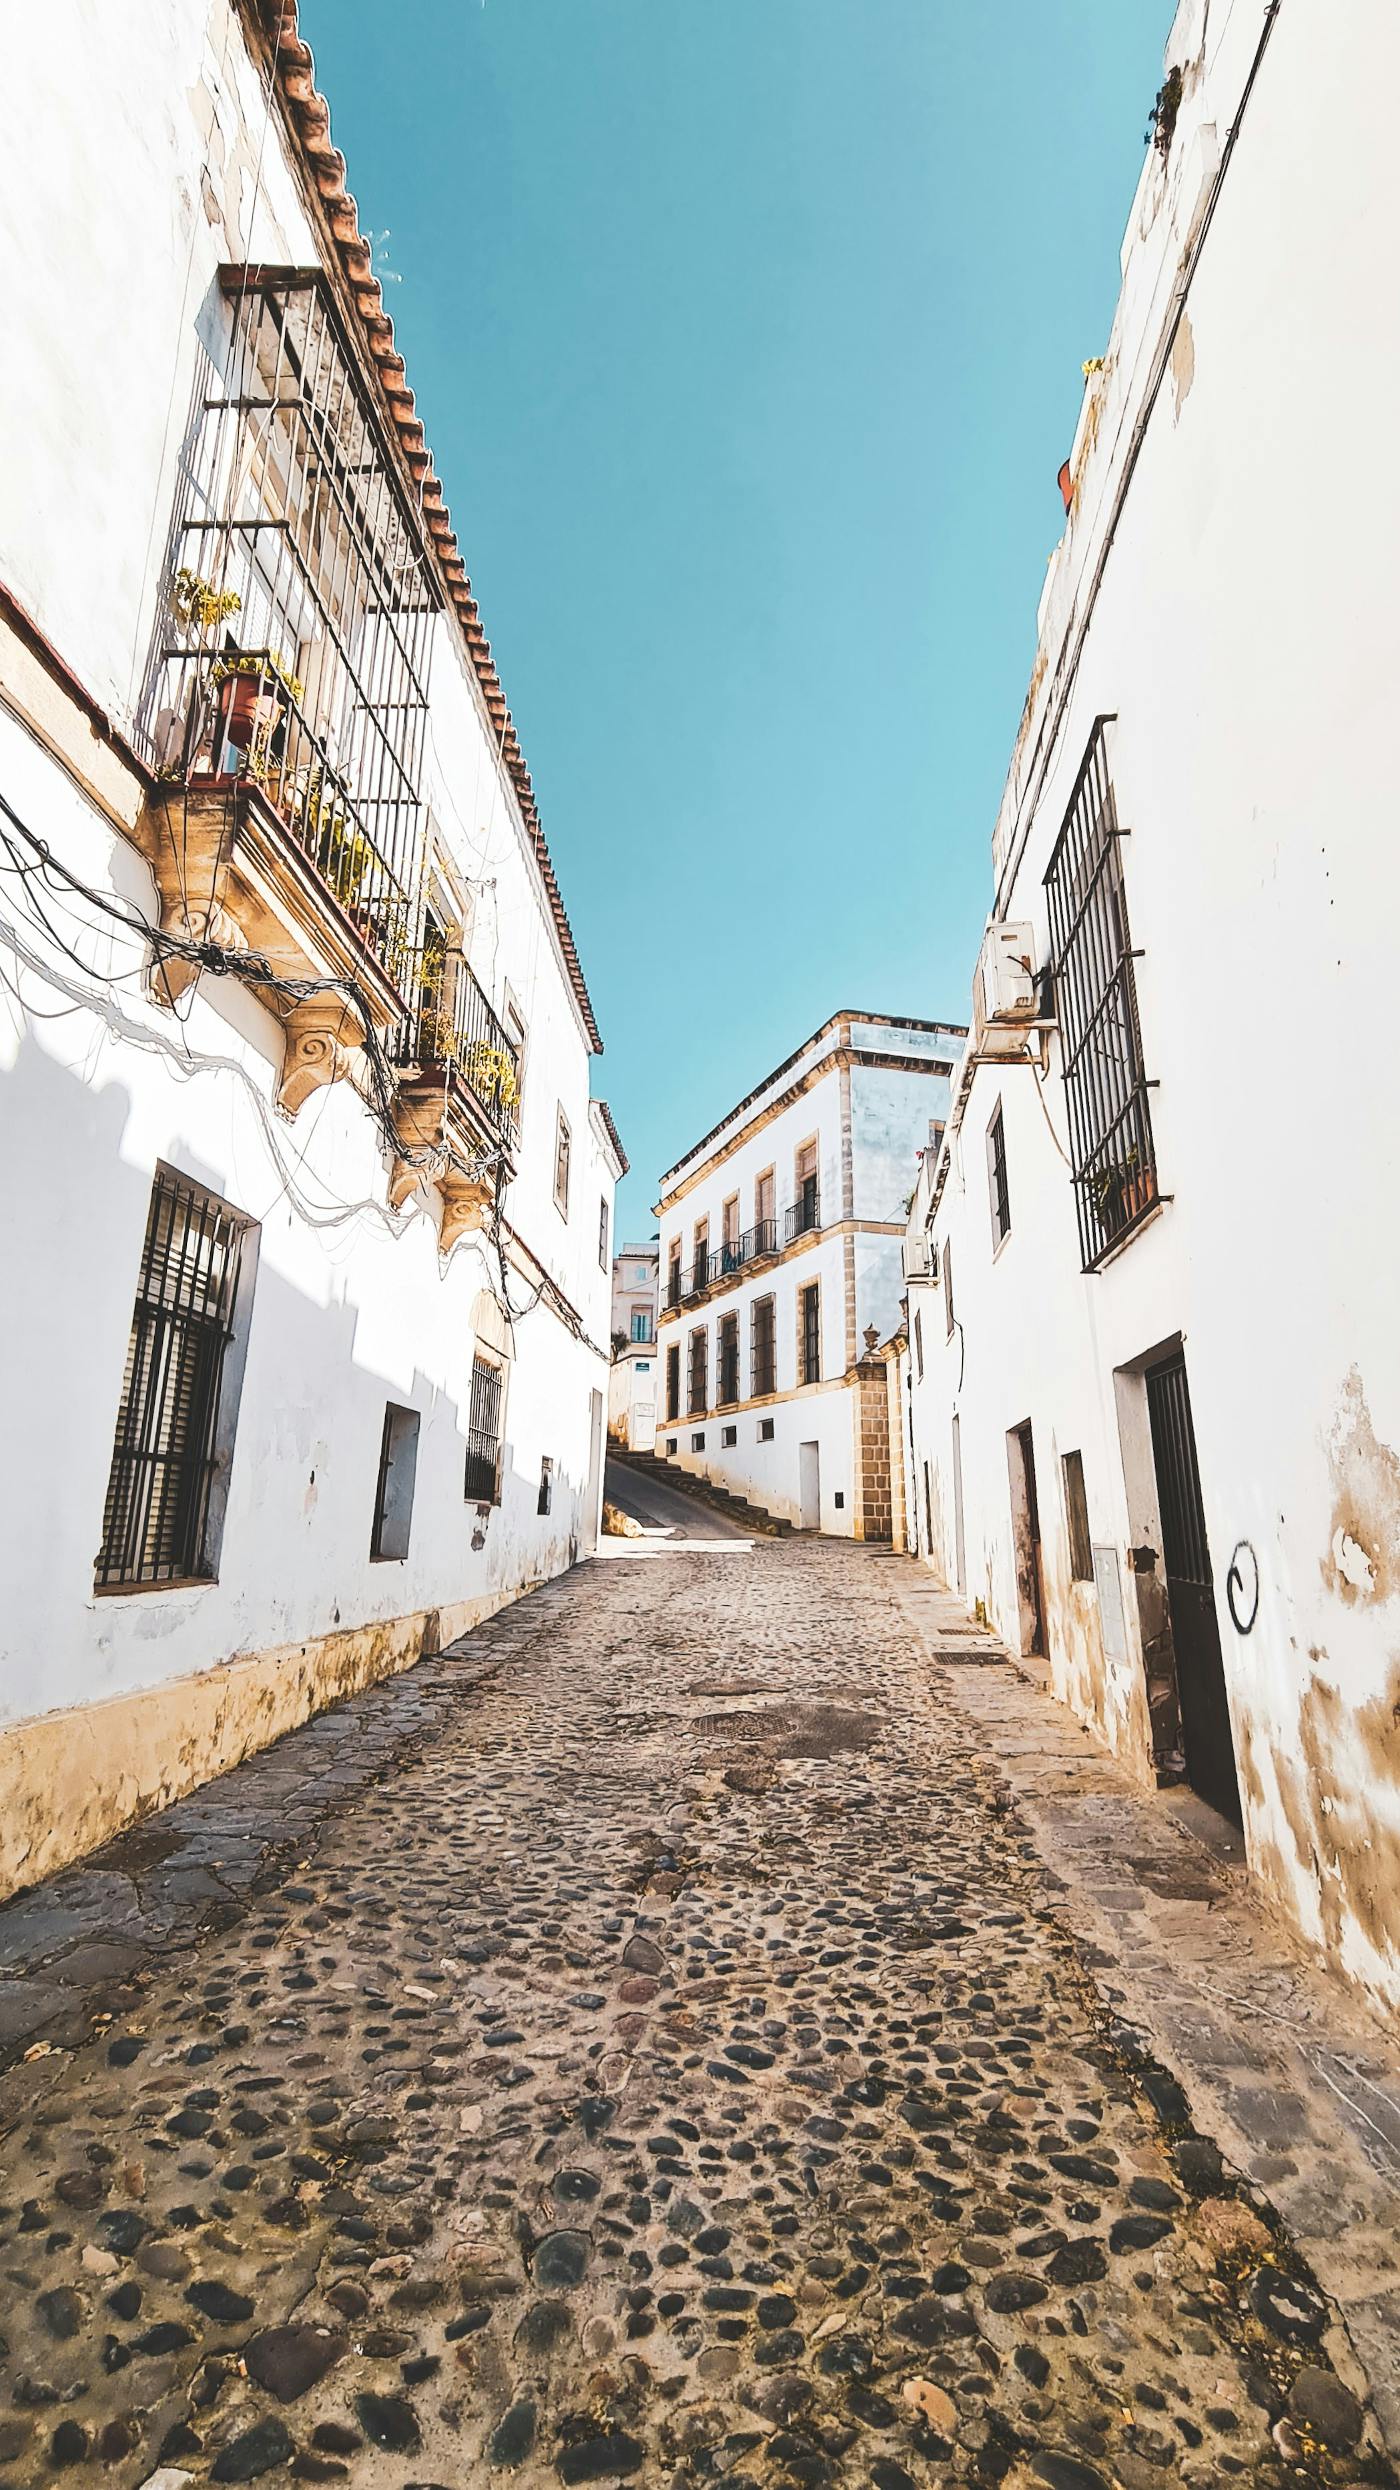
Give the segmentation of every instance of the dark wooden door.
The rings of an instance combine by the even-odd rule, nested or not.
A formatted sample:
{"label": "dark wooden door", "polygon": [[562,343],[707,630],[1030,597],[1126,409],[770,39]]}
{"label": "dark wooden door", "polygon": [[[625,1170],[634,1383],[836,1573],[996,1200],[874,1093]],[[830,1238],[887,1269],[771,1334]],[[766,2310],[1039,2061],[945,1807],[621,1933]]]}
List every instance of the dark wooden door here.
{"label": "dark wooden door", "polygon": [[1041,1565],[1041,1540],[1032,1428],[1029,1420],[1008,1434],[1008,1456],[1022,1652],[1042,1656],[1048,1656]]}
{"label": "dark wooden door", "polygon": [[1163,1563],[1175,1656],[1179,1705],[1188,1781],[1202,1798],[1239,1825],[1242,1814],[1184,1357],[1179,1351],[1146,1374],[1146,1387],[1163,1537]]}

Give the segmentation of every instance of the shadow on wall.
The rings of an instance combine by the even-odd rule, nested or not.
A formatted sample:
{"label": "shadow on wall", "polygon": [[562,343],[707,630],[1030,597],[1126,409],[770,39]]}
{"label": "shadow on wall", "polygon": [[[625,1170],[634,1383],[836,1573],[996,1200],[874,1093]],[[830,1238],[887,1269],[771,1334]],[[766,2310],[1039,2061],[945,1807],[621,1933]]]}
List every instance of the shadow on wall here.
{"label": "shadow on wall", "polygon": [[[320,1304],[261,1257],[246,1306],[247,1350],[218,1567],[209,1591],[93,1598],[94,1572],[151,1191],[150,1175],[121,1156],[124,1137],[143,1112],[120,1081],[97,1090],[26,1035],[4,1081],[5,1125],[20,1178],[13,1214],[0,1224],[0,1340],[8,1382],[0,1472],[9,1520],[4,1565],[7,1718],[19,1720],[244,1655],[532,1584],[570,1565],[587,1540],[586,1483],[555,1463],[548,1516],[540,1514],[541,1470],[521,1463],[507,1434],[499,1502],[484,1512],[465,1496],[466,1414],[459,1400],[420,1368],[396,1378],[356,1360],[361,1311],[352,1303]],[[416,1467],[406,1556],[375,1561],[371,1554],[386,1409],[391,1403],[417,1415]],[[173,1131],[161,1150],[167,1162],[223,1199],[233,1198],[229,1176]],[[195,1598],[215,1647],[178,1651]],[[232,1202],[246,1216],[287,1217],[282,1195]],[[46,1215],[25,1216],[24,1169],[43,1185]],[[160,1657],[132,1664],[131,1644],[165,1648]],[[92,1620],[91,1640],[74,1630],[76,1605]],[[463,1297],[474,1298],[480,1273],[462,1272]],[[261,1193],[272,1193],[276,1176],[260,1167]]]}

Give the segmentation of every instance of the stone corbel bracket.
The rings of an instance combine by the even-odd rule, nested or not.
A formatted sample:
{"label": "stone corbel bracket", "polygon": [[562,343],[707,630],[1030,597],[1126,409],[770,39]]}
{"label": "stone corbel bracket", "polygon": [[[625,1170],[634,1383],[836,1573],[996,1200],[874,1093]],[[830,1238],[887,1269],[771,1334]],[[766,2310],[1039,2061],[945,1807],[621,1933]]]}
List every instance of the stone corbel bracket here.
{"label": "stone corbel bracket", "polygon": [[276,1102],[281,1113],[294,1118],[308,1096],[334,1079],[350,1077],[365,1034],[361,1016],[344,996],[333,991],[309,997],[295,1004],[285,1020],[285,1049]]}
{"label": "stone corbel bracket", "polygon": [[[254,989],[260,1002],[282,1021],[287,1036],[276,1104],[292,1117],[313,1091],[336,1079],[353,1078],[362,1068],[367,1016],[386,1029],[403,1009],[401,997],[381,965],[367,954],[345,912],[292,841],[283,822],[254,784],[222,779],[201,785],[159,787],[144,808],[134,834],[157,882],[162,930],[186,940],[265,957],[276,976],[295,982],[325,981],[327,991],[301,1000],[261,983]],[[171,1007],[201,978],[200,961],[156,958],[149,981],[152,999]],[[345,989],[352,985],[365,1004],[360,1009]]]}

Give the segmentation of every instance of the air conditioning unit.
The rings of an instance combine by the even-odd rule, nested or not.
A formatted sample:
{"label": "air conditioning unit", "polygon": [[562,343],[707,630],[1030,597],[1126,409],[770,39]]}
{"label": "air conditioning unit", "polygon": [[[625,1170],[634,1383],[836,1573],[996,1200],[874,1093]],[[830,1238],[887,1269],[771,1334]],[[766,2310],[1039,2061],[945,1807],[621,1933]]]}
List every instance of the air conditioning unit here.
{"label": "air conditioning unit", "polygon": [[1029,923],[994,922],[988,926],[978,964],[976,994],[977,1020],[987,1027],[1032,1024],[1040,1015],[1040,983],[1036,967],[1034,931]]}
{"label": "air conditioning unit", "polygon": [[902,1256],[903,1276],[906,1283],[935,1284],[937,1279],[937,1256],[932,1241],[926,1233],[907,1233],[902,1241]]}

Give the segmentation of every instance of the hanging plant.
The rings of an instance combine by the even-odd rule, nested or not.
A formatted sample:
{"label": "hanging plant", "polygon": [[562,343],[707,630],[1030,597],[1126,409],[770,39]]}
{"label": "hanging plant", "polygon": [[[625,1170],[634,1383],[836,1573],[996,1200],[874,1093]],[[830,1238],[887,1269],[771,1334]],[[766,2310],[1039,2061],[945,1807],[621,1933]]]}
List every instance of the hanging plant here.
{"label": "hanging plant", "polygon": [[467,1047],[461,1057],[462,1073],[468,1083],[487,1104],[495,1101],[507,1112],[518,1103],[520,1092],[518,1076],[513,1060],[506,1049],[478,1039]]}
{"label": "hanging plant", "polygon": [[1180,66],[1174,66],[1169,71],[1155,98],[1145,136],[1145,142],[1155,145],[1157,151],[1164,161],[1169,153],[1183,95],[1184,77]]}

